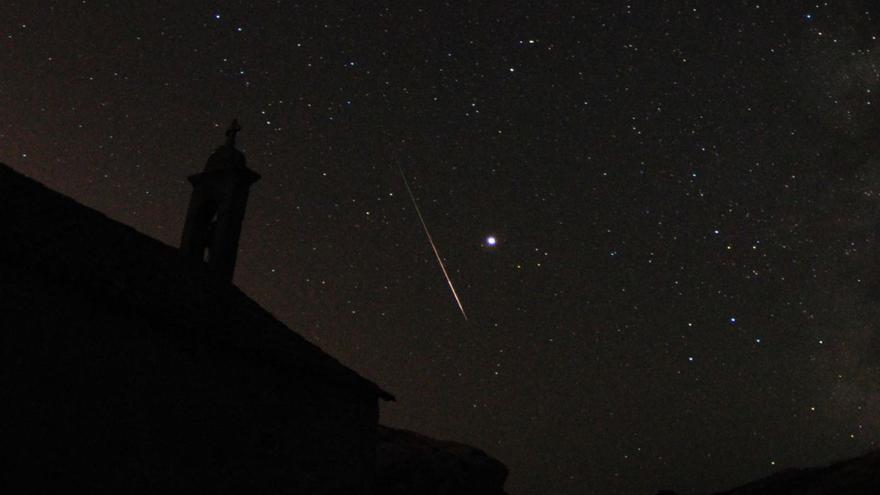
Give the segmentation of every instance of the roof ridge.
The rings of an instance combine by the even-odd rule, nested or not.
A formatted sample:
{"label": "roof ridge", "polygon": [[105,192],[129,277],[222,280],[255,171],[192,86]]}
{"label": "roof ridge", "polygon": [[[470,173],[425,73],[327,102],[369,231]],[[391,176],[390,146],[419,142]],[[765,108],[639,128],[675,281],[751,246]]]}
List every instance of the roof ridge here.
{"label": "roof ridge", "polygon": [[[190,310],[195,320],[208,318],[208,311],[227,311],[227,325],[206,336],[215,344],[224,342],[242,349],[260,352],[284,368],[316,367],[329,379],[365,389],[386,400],[394,400],[393,396],[339,361],[291,329],[235,285],[215,283],[204,269],[187,264],[178,255],[177,249],[58,192],[0,162],[0,204],[0,219],[29,243],[0,243],[0,258],[30,259],[49,271],[91,285],[92,289],[124,298],[144,316],[161,320],[161,315],[154,314],[158,308]],[[139,255],[149,253],[149,270],[132,259],[134,250]],[[250,319],[249,327],[261,327],[265,332],[246,332],[239,328]],[[286,359],[285,354],[300,351],[306,359]],[[112,243],[95,242],[96,235],[113,239]],[[33,195],[41,195],[44,201],[34,201]],[[34,226],[52,226],[40,229]]]}

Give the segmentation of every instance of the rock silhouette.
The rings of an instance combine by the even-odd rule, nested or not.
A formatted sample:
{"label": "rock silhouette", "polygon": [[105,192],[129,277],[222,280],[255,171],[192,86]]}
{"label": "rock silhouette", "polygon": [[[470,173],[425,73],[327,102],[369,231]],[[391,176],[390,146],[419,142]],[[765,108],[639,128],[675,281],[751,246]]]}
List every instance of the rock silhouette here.
{"label": "rock silhouette", "polygon": [[726,491],[716,493],[715,495],[864,495],[875,495],[880,493],[880,451],[873,451],[862,456],[835,463],[828,466],[802,469],[786,469],[760,480]]}
{"label": "rock silhouette", "polygon": [[376,492],[388,495],[407,495],[411,494],[434,495],[504,495],[503,487],[508,471],[503,464],[475,448],[453,442],[439,441],[408,431],[384,427],[380,427],[378,439]]}

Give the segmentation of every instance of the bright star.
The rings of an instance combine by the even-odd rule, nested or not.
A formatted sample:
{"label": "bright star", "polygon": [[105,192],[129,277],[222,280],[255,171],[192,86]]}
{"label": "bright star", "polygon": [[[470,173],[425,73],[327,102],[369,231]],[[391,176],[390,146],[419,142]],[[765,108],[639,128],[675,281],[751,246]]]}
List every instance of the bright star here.
{"label": "bright star", "polygon": [[497,244],[497,240],[496,237],[492,236],[488,236],[486,239],[486,244],[489,246],[494,246]]}

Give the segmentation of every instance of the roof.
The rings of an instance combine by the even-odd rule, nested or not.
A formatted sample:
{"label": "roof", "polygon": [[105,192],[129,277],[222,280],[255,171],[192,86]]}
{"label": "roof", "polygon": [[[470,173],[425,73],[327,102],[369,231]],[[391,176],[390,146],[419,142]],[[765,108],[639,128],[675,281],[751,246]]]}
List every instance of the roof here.
{"label": "roof", "polygon": [[186,334],[174,336],[185,345],[200,345],[231,350],[291,371],[374,395],[385,400],[394,400],[393,396],[347,367],[287,327],[235,286],[216,282],[203,268],[186,263],[175,248],[158,241],[52,190],[0,163],[0,223],[5,241],[0,244],[0,263],[26,264],[73,282],[124,305],[143,317],[185,330]]}

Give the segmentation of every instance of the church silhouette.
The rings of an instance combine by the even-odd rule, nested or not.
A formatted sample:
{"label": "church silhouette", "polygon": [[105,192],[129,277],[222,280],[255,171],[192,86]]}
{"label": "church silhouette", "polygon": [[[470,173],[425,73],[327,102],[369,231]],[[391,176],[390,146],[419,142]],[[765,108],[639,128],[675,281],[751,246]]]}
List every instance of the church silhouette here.
{"label": "church silhouette", "polygon": [[379,403],[395,398],[289,329],[231,283],[250,186],[260,179],[236,147],[237,122],[232,123],[224,143],[210,156],[202,172],[188,177],[193,188],[179,250],[164,244],[53,191],[0,163],[0,222],[5,232],[0,247],[0,445],[0,487],[14,488],[7,493],[293,493],[312,494],[450,493],[501,494],[507,469],[477,449],[379,426]]}

